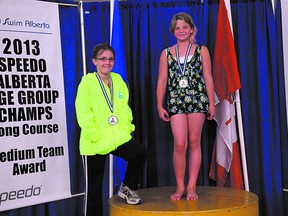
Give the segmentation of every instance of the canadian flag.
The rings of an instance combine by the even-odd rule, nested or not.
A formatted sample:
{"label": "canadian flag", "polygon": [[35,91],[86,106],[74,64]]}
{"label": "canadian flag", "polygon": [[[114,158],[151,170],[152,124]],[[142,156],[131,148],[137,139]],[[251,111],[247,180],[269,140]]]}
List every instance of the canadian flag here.
{"label": "canadian flag", "polygon": [[241,165],[241,160],[237,138],[237,133],[233,95],[235,91],[241,88],[236,55],[232,30],[231,13],[229,0],[220,0],[219,3],[216,36],[215,49],[213,63],[213,74],[216,96],[216,114],[215,119],[217,123],[216,136],[212,159],[209,177],[217,182],[217,186],[229,186],[235,188],[243,189],[243,181]]}

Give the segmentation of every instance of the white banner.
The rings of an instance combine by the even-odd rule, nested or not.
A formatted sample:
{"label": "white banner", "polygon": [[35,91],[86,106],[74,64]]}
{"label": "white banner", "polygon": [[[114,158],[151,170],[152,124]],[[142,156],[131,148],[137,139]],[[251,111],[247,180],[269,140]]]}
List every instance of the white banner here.
{"label": "white banner", "polygon": [[71,197],[70,188],[69,163],[64,88],[61,47],[58,4],[39,1],[21,0],[0,0],[0,7],[0,174],[0,212],[7,210]]}
{"label": "white banner", "polygon": [[[282,23],[283,45],[283,49],[284,67],[285,87],[286,97],[286,111],[288,114],[288,38],[288,29],[287,24],[285,24],[288,19],[288,0],[281,0],[281,7]],[[288,124],[288,115],[287,117],[287,126]]]}

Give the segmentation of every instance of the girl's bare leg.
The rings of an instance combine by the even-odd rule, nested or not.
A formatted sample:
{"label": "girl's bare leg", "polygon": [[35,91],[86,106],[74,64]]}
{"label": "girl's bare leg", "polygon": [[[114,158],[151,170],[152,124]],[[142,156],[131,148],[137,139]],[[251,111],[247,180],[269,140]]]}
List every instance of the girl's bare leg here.
{"label": "girl's bare leg", "polygon": [[189,200],[197,200],[198,196],[196,192],[196,184],[201,164],[202,157],[201,150],[201,137],[203,125],[205,119],[205,115],[202,113],[192,113],[188,115],[188,119],[189,139],[189,178],[187,188],[187,192],[186,199]]}
{"label": "girl's bare leg", "polygon": [[180,200],[185,192],[185,185],[184,181],[186,166],[186,154],[188,143],[188,134],[187,115],[185,114],[177,114],[171,117],[171,126],[174,139],[174,146],[173,159],[174,171],[177,185],[177,189],[174,194],[173,193],[170,197],[171,200]]}

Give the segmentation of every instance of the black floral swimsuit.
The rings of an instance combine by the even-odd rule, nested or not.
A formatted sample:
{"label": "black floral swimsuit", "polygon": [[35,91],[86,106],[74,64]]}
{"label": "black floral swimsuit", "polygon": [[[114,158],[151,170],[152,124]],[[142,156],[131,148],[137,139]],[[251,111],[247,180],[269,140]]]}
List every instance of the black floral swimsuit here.
{"label": "black floral swimsuit", "polygon": [[170,116],[175,115],[173,114],[188,113],[207,112],[208,110],[209,103],[206,90],[205,82],[203,76],[202,63],[200,54],[201,46],[197,44],[194,54],[191,59],[187,62],[185,71],[184,76],[188,78],[188,83],[187,87],[180,87],[179,83],[182,77],[181,71],[176,60],[171,53],[169,48],[166,49],[167,53],[168,69],[168,91],[167,106],[168,112]]}

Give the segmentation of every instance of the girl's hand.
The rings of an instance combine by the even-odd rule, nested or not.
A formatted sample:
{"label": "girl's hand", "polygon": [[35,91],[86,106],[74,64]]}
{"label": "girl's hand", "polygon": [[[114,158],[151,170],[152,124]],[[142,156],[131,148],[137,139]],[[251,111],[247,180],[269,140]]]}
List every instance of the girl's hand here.
{"label": "girl's hand", "polygon": [[159,116],[163,121],[168,122],[170,121],[170,118],[168,113],[165,109],[161,108],[157,110],[159,111],[158,112]]}
{"label": "girl's hand", "polygon": [[215,106],[209,106],[207,114],[207,119],[209,120],[213,120],[214,116],[215,118],[216,111]]}

